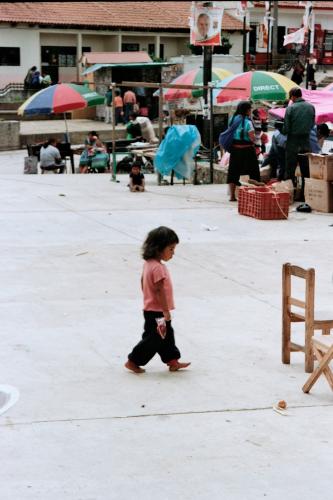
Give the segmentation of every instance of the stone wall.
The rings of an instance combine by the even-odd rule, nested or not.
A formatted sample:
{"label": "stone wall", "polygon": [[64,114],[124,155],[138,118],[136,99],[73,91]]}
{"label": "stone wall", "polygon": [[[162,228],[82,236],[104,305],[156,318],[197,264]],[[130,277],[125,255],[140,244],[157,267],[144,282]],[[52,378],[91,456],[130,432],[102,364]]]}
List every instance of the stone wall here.
{"label": "stone wall", "polygon": [[0,121],[0,151],[16,150],[20,149],[20,125],[19,121]]}
{"label": "stone wall", "polygon": [[[197,171],[196,178],[198,184],[210,184],[210,166],[208,162],[197,162]],[[214,163],[213,168],[213,180],[214,184],[225,184],[227,180],[227,170],[219,165]]]}

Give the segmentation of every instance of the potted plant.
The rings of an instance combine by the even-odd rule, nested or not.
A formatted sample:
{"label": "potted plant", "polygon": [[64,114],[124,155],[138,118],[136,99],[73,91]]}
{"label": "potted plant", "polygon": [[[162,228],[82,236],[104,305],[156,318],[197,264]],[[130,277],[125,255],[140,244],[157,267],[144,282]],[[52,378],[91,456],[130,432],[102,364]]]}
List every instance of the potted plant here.
{"label": "potted plant", "polygon": [[203,51],[203,47],[198,45],[188,44],[188,47],[193,55],[202,55]]}

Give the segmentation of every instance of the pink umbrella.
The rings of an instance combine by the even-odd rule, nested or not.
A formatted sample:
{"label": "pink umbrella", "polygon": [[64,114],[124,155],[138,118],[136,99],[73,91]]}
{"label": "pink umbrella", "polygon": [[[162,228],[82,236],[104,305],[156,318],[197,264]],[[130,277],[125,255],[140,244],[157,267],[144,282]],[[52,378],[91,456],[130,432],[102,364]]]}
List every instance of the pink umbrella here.
{"label": "pink umbrella", "polygon": [[[333,92],[327,91],[314,90],[310,90],[302,89],[302,97],[307,101],[314,105],[316,114],[316,123],[318,124],[326,122],[333,122]],[[277,108],[275,109],[270,109],[269,112],[270,114],[279,118],[284,118],[286,108]]]}
{"label": "pink umbrella", "polygon": [[333,83],[331,83],[329,84],[322,89],[322,91],[326,92],[327,91],[331,91],[332,93],[333,89]]}

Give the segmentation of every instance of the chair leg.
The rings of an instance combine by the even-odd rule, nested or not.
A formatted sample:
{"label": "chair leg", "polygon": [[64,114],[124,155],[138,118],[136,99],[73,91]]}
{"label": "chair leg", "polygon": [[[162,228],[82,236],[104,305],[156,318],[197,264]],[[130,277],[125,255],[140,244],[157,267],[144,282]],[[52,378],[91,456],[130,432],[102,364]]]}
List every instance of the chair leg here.
{"label": "chair leg", "polygon": [[282,336],[282,362],[285,364],[290,364],[290,350],[291,328],[291,322],[288,314],[287,312],[283,314]]}
{"label": "chair leg", "polygon": [[314,334],[314,330],[312,326],[308,325],[305,322],[305,372],[310,373],[312,373],[314,369],[314,358],[313,351],[312,338]]}
{"label": "chair leg", "polygon": [[322,330],[322,334],[325,335],[330,335],[330,328],[323,328]]}
{"label": "chair leg", "polygon": [[[333,376],[331,371],[328,367],[328,365],[333,356],[333,350],[331,347],[324,356],[320,353],[318,349],[315,350],[319,363],[318,367],[312,373],[302,388],[303,392],[308,393],[312,387],[318,379],[323,371],[327,379],[332,390],[333,390],[333,379],[332,381]],[[326,373],[329,372],[329,375]]]}

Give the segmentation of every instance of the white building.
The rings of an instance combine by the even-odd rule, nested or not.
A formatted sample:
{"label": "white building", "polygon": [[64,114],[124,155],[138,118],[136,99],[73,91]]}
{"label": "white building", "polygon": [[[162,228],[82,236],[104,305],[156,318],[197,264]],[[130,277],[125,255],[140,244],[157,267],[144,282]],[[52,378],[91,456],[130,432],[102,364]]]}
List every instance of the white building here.
{"label": "white building", "polygon": [[[83,52],[146,51],[156,59],[168,60],[172,57],[190,54],[189,37],[189,20],[191,2],[22,2],[0,3],[0,89],[10,82],[22,82],[29,68],[35,65],[43,72],[50,74],[53,82],[79,81],[81,77],[81,65],[79,61]],[[242,22],[226,11],[222,23],[223,34],[229,39],[232,46],[230,54],[242,55]]]}

